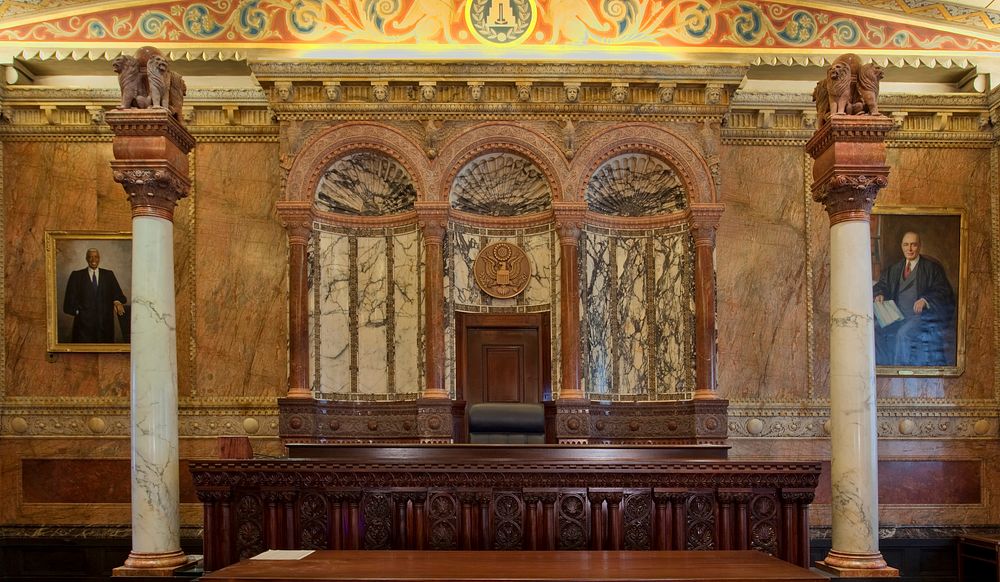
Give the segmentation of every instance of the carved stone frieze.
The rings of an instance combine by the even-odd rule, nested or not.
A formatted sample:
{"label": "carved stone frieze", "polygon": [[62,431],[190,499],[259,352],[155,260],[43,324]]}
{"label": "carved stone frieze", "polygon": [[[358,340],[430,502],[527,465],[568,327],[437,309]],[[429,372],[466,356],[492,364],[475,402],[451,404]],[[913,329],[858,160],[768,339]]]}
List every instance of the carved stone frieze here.
{"label": "carved stone frieze", "polygon": [[[994,405],[986,403],[965,405],[914,403],[887,404],[880,402],[876,421],[879,438],[900,439],[995,439],[1000,433],[1000,415]],[[748,403],[732,403],[729,410],[729,437],[734,438],[827,438],[829,426],[829,407],[816,405],[808,407],[780,405],[765,406]]]}

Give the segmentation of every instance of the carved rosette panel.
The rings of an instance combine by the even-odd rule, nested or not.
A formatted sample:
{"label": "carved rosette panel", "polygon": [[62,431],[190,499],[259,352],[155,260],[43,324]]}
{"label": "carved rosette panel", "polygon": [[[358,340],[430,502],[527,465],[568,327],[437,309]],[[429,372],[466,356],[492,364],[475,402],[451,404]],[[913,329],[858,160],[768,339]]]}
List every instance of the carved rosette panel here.
{"label": "carved rosette panel", "polygon": [[602,164],[590,178],[585,194],[585,199],[590,210],[604,214],[619,216],[643,216],[669,213],[686,208],[687,195],[684,185],[675,171],[665,162],[647,154],[637,153],[626,153],[615,157]]}
{"label": "carved rosette panel", "polygon": [[652,498],[650,490],[642,491],[627,492],[623,498],[624,550],[651,550],[652,514]]}
{"label": "carved rosette panel", "polygon": [[410,176],[400,163],[384,154],[368,151],[351,153],[335,161],[324,171],[318,182],[315,193],[316,200],[327,209],[340,213],[363,216],[394,214],[411,210],[416,199],[416,190]]}
{"label": "carved rosette panel", "polygon": [[369,550],[391,549],[392,531],[392,499],[390,494],[377,492],[365,493],[362,504],[362,510],[365,527],[363,543],[363,548]]}
{"label": "carved rosette panel", "polygon": [[458,173],[452,183],[450,198],[452,207],[458,210],[487,216],[516,216],[544,211],[551,207],[552,193],[544,174],[532,161],[511,153],[491,153],[479,157],[466,164]]}
{"label": "carved rosette panel", "polygon": [[264,540],[263,515],[263,505],[258,494],[248,494],[239,498],[235,505],[236,515],[236,535],[237,553],[239,560],[247,559],[264,551],[267,547]]}
{"label": "carved rosette panel", "polygon": [[751,533],[750,547],[773,555],[777,555],[778,549],[778,512],[779,506],[773,494],[757,494],[750,503],[750,522]]}
{"label": "carved rosette panel", "polygon": [[561,492],[557,501],[558,537],[558,549],[567,550],[586,549],[589,543],[588,531],[590,531],[587,508],[586,491],[577,491],[573,492]]}
{"label": "carved rosette panel", "polygon": [[519,492],[498,492],[494,494],[493,509],[494,536],[493,549],[498,550],[520,550],[523,546],[524,505]]}
{"label": "carved rosette panel", "polygon": [[715,531],[715,502],[712,494],[705,492],[693,494],[686,502],[687,530],[686,550],[712,550],[716,548]]}
{"label": "carved rosette panel", "polygon": [[303,495],[299,502],[299,524],[301,540],[300,544],[302,549],[329,549],[328,524],[329,509],[326,499],[317,493],[308,493]]}
{"label": "carved rosette panel", "polygon": [[431,548],[444,550],[457,548],[461,504],[453,494],[446,492],[435,492],[428,495],[427,507],[429,526],[429,544]]}

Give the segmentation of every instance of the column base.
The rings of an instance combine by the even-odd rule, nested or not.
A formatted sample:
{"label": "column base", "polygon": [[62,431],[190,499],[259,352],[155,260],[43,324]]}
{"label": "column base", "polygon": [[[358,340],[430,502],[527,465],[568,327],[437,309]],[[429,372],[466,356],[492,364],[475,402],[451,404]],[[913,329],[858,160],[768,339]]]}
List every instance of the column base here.
{"label": "column base", "polygon": [[138,576],[157,577],[168,577],[173,576],[176,570],[192,565],[202,559],[202,555],[185,555],[182,550],[174,552],[164,553],[145,553],[131,551],[123,566],[113,569],[112,576],[117,577],[134,577]]}
{"label": "column base", "polygon": [[696,389],[692,397],[693,400],[717,400],[721,399],[717,392],[713,390],[709,389]]}
{"label": "column base", "polygon": [[825,572],[844,578],[878,578],[899,577],[899,570],[888,566],[880,553],[868,554],[859,554],[840,552],[831,549],[825,559],[817,562],[816,567]]}

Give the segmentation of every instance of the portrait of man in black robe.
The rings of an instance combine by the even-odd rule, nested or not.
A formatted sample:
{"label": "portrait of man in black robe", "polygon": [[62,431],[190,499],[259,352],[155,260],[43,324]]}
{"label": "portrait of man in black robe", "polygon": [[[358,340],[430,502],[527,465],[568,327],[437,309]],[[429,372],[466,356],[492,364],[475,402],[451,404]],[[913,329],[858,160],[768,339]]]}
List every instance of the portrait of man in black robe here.
{"label": "portrait of man in black robe", "polygon": [[63,313],[73,317],[71,343],[115,343],[115,319],[118,318],[126,341],[128,341],[128,324],[125,318],[127,300],[113,271],[99,267],[101,257],[97,248],[89,248],[86,253],[87,267],[70,273],[66,287],[63,305]]}

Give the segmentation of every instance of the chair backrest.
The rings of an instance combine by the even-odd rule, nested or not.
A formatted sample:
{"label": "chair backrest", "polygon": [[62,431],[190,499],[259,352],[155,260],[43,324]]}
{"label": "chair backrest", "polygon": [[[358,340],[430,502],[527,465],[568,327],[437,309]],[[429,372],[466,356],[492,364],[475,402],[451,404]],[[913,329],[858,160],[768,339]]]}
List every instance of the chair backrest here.
{"label": "chair backrest", "polygon": [[468,415],[470,443],[520,444],[541,444],[545,442],[545,429],[544,406],[539,403],[481,403],[470,406]]}

